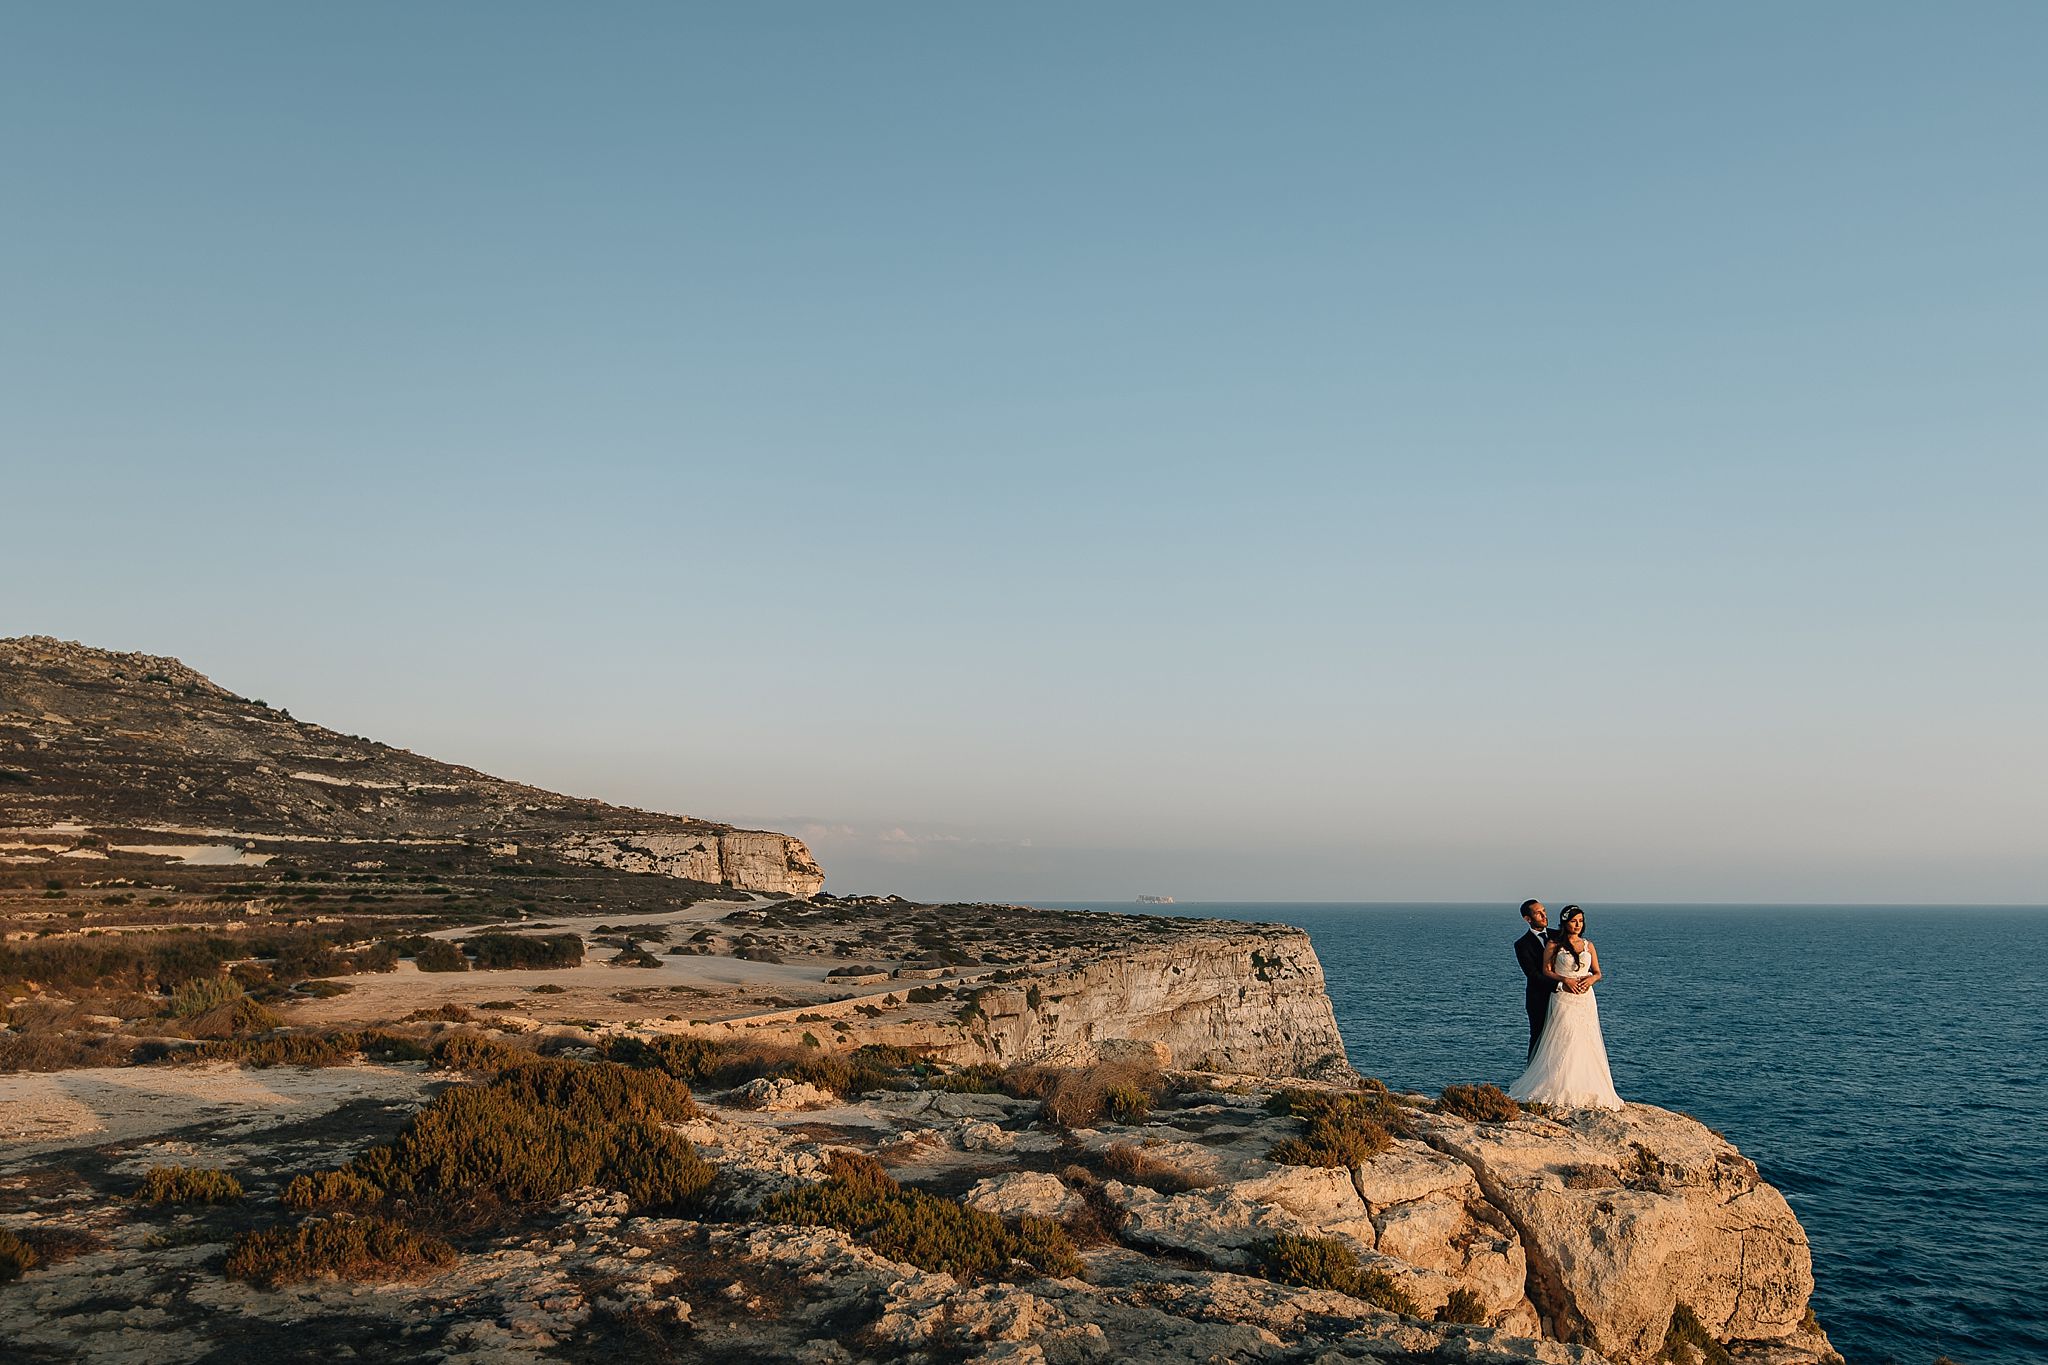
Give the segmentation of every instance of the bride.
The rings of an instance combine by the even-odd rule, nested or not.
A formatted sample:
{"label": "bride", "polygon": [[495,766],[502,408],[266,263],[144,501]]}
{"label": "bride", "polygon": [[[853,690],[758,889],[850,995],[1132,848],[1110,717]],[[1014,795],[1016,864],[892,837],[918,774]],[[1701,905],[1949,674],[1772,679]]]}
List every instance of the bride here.
{"label": "bride", "polygon": [[1524,1073],[1507,1092],[1514,1100],[1574,1108],[1620,1109],[1624,1105],[1613,1086],[1592,986],[1602,975],[1594,943],[1584,937],[1585,914],[1578,906],[1564,907],[1559,938],[1547,948],[1543,969],[1546,977],[1556,982],[1538,1045]]}

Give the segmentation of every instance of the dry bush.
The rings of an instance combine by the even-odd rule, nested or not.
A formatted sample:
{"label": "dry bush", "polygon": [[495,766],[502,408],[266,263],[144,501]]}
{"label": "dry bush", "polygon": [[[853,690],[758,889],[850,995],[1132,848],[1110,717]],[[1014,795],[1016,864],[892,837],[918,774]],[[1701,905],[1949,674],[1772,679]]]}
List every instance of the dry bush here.
{"label": "dry bush", "polygon": [[659,1038],[651,1040],[618,1039],[608,1049],[611,1061],[659,1071],[684,1081],[724,1090],[763,1077],[803,1081],[846,1099],[878,1090],[900,1086],[899,1077],[906,1070],[926,1064],[920,1054],[898,1047],[867,1045],[842,1054],[810,1047],[695,1038]]}
{"label": "dry bush", "polygon": [[136,1043],[134,1039],[113,1035],[37,1030],[0,1033],[0,1072],[54,1072],[96,1067],[126,1066],[134,1056]]}
{"label": "dry bush", "polygon": [[237,993],[232,999],[205,1009],[187,1022],[181,1031],[187,1036],[196,1039],[217,1040],[234,1039],[279,1028],[284,1022],[282,1016],[247,996]]}
{"label": "dry bush", "polygon": [[991,1094],[1004,1093],[1003,1068],[989,1063],[978,1063],[949,1072],[931,1075],[924,1080],[924,1088],[955,1093],[978,1093]]}
{"label": "dry bush", "polygon": [[400,1022],[472,1022],[475,1016],[469,1009],[459,1004],[450,1003],[434,1007],[416,1009],[403,1016]]}
{"label": "dry bush", "polygon": [[35,1249],[13,1232],[0,1227],[0,1283],[6,1283],[19,1278],[27,1271],[36,1267],[41,1261]]}
{"label": "dry bush", "polygon": [[1214,1181],[1208,1177],[1191,1174],[1152,1155],[1139,1145],[1131,1143],[1115,1143],[1102,1153],[1100,1160],[1103,1167],[1126,1183],[1143,1186],[1165,1194],[1174,1194],[1212,1185]]}
{"label": "dry bush", "polygon": [[761,1216],[766,1220],[838,1228],[885,1257],[971,1281],[1004,1275],[1015,1260],[1024,1260],[1048,1276],[1079,1276],[1083,1267],[1065,1230],[1045,1219],[1025,1218],[1013,1229],[996,1216],[926,1192],[902,1188],[871,1156],[840,1152],[828,1159],[824,1181],[777,1193],[762,1205]]}
{"label": "dry bush", "polygon": [[204,1014],[220,1006],[228,1005],[241,998],[245,993],[241,984],[229,976],[204,976],[183,982],[172,991],[167,1011],[172,1017],[187,1018]]}
{"label": "dry bush", "polygon": [[462,947],[475,958],[478,969],[554,969],[580,965],[584,956],[584,943],[580,935],[572,932],[541,936],[506,933],[483,933],[464,941]]}
{"label": "dry bush", "polygon": [[[1054,1069],[1035,1068],[1019,1082],[1042,1093],[1041,1119],[1062,1128],[1091,1128],[1105,1117],[1122,1124],[1140,1123],[1147,1117],[1152,1103],[1164,1093],[1163,1077],[1157,1068],[1126,1062],[1100,1062],[1084,1068]],[[1049,1078],[1042,1073],[1047,1071],[1056,1073]]]}
{"label": "dry bush", "polygon": [[279,1032],[257,1038],[238,1038],[205,1042],[195,1047],[168,1054],[167,1061],[184,1062],[223,1060],[260,1068],[282,1065],[321,1067],[351,1064],[358,1055],[385,1062],[421,1060],[427,1051],[411,1038],[374,1029],[319,1032]]}
{"label": "dry bush", "polygon": [[384,1218],[371,1217],[312,1220],[296,1228],[275,1228],[245,1232],[235,1239],[224,1268],[229,1277],[267,1286],[312,1279],[388,1280],[409,1278],[455,1264],[456,1252],[442,1239]]}
{"label": "dry bush", "polygon": [[1439,1112],[1475,1122],[1508,1122],[1520,1117],[1520,1107],[1495,1085],[1481,1085],[1450,1085],[1445,1087],[1436,1107]]}
{"label": "dry bush", "polygon": [[1469,1288],[1461,1286],[1451,1291],[1445,1304],[1436,1311],[1435,1320],[1439,1322],[1468,1325],[1484,1325],[1487,1321],[1483,1303],[1477,1294]]}
{"label": "dry bush", "polygon": [[222,1204],[242,1198],[244,1189],[232,1174],[217,1169],[173,1166],[151,1166],[146,1172],[135,1197],[139,1202],[156,1205]]}
{"label": "dry bush", "polygon": [[442,972],[465,971],[469,969],[469,961],[459,946],[446,940],[422,939],[412,953],[416,968],[422,972]]}
{"label": "dry bush", "polygon": [[1259,1271],[1267,1278],[1287,1284],[1338,1291],[1404,1316],[1419,1316],[1419,1308],[1389,1275],[1375,1268],[1362,1267],[1348,1245],[1333,1237],[1301,1236],[1284,1233],[1253,1248]]}
{"label": "dry bush", "polygon": [[379,1187],[346,1169],[297,1175],[289,1183],[281,1196],[281,1202],[286,1208],[302,1212],[323,1207],[353,1207],[373,1204],[381,1200],[383,1193]]}
{"label": "dry bush", "polygon": [[582,1064],[537,1059],[504,1071],[488,1085],[454,1087],[443,1092],[390,1143],[367,1151],[342,1169],[394,1198],[423,1200],[440,1206],[484,1208],[544,1201],[587,1184],[622,1190],[641,1208],[682,1210],[695,1207],[709,1189],[715,1173],[686,1140],[663,1126],[698,1114],[686,1087],[666,1075],[605,1063]]}
{"label": "dry bush", "polygon": [[1679,1301],[1675,1306],[1657,1360],[1684,1365],[1731,1365],[1732,1357],[1724,1345],[1714,1339],[1689,1305]]}
{"label": "dry bush", "polygon": [[520,1062],[532,1060],[533,1054],[486,1035],[472,1032],[451,1032],[437,1039],[428,1051],[429,1058],[434,1068],[480,1072],[495,1072]]}
{"label": "dry bush", "polygon": [[40,1265],[55,1265],[92,1253],[109,1249],[112,1244],[104,1237],[88,1230],[43,1224],[20,1230],[18,1235],[21,1242],[26,1244]]}
{"label": "dry bush", "polygon": [[1383,1093],[1363,1092],[1335,1093],[1288,1090],[1269,1101],[1268,1108],[1293,1114],[1308,1125],[1303,1137],[1283,1140],[1268,1151],[1268,1159],[1292,1165],[1340,1168],[1356,1167],[1392,1146],[1392,1137],[1383,1121],[1390,1107]]}

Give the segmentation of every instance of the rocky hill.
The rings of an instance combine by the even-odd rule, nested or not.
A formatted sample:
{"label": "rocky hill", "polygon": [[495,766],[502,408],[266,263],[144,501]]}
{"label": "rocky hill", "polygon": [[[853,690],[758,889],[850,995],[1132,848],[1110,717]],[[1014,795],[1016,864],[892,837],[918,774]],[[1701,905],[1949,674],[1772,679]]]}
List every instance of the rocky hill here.
{"label": "rocky hill", "polygon": [[823,886],[823,873],[803,843],[790,836],[561,795],[325,728],[229,691],[175,659],[103,650],[44,637],[0,639],[0,824],[27,830],[80,825],[110,843],[173,845],[179,837],[262,847],[282,840],[333,844],[463,841],[541,848],[569,861],[635,870],[784,895],[808,895]]}

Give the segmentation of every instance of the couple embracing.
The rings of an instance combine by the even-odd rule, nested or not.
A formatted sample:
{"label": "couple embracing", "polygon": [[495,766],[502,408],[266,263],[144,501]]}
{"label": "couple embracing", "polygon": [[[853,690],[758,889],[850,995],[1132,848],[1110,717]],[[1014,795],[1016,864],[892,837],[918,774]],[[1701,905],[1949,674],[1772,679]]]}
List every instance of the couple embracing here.
{"label": "couple embracing", "polygon": [[1519,910],[1529,929],[1514,944],[1517,958],[1527,980],[1525,997],[1530,1029],[1528,1068],[1507,1090],[1512,1099],[1567,1108],[1621,1109],[1623,1103],[1614,1089],[1592,987],[1602,976],[1596,948],[1584,935],[1585,913],[1576,905],[1565,906],[1557,930],[1548,930],[1548,910],[1539,900],[1524,901]]}

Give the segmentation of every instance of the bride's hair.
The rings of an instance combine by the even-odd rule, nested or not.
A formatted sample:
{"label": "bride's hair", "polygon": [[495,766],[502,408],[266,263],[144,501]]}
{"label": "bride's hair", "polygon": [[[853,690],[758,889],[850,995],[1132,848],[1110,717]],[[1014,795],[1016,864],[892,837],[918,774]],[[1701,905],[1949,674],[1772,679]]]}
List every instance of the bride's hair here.
{"label": "bride's hair", "polygon": [[[1560,935],[1557,941],[1562,948],[1572,935],[1570,923],[1575,916],[1581,923],[1581,928],[1578,935],[1582,940],[1584,936],[1583,927],[1586,913],[1577,905],[1566,905],[1559,914],[1559,923]],[[1563,950],[1572,952],[1575,962],[1583,962],[1583,955],[1567,947]]]}

